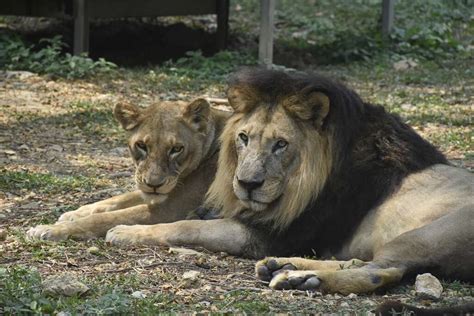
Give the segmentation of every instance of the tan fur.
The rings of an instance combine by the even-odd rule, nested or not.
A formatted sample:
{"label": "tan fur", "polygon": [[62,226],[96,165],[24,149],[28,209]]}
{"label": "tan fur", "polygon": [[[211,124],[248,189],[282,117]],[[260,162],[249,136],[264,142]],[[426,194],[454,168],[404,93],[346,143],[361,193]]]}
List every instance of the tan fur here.
{"label": "tan fur", "polygon": [[[164,102],[142,109],[128,103],[122,103],[116,106],[114,114],[124,129],[130,131],[129,145],[135,153],[141,155],[138,159],[134,159],[136,166],[135,179],[138,190],[120,195],[82,207],[77,210],[63,214],[55,225],[42,225],[29,229],[28,237],[52,240],[60,240],[70,237],[82,239],[104,236],[109,229],[121,224],[150,224],[171,222],[184,219],[194,210],[202,204],[204,195],[214,176],[216,168],[218,146],[218,137],[230,113],[212,109],[205,99],[197,99],[190,103],[180,101],[176,102]],[[184,146],[183,154],[173,155],[171,151],[174,146]],[[138,143],[147,146],[145,151],[135,147]],[[149,183],[164,183],[158,187],[151,187]],[[175,169],[167,166],[177,164]]]}
{"label": "tan fur", "polygon": [[[305,122],[292,129],[297,135],[279,135],[308,143],[302,145],[297,148],[316,149],[311,151],[305,150],[299,150],[299,165],[295,172],[289,175],[285,182],[284,193],[278,204],[269,211],[259,214],[257,221],[266,222],[272,222],[275,229],[283,229],[289,225],[319,193],[326,181],[332,166],[332,146],[330,138],[325,134],[315,134],[313,129],[309,123]],[[222,216],[230,218],[240,216],[244,217],[252,215],[238,199],[232,189],[232,185],[238,162],[237,153],[235,147],[235,134],[240,125],[247,124],[261,125],[260,117],[256,115],[251,116],[239,113],[234,115],[227,123],[221,137],[221,151],[218,164],[226,167],[218,168],[215,181],[211,185],[207,194],[206,203],[221,210]],[[310,111],[294,103],[302,100],[300,96],[291,96],[282,100],[280,108],[267,125],[280,126],[287,124],[289,118],[287,112],[295,112],[306,119],[311,119]],[[233,88],[232,92],[231,104],[236,111],[250,111],[259,104],[258,100],[252,100],[257,95],[249,92],[249,87],[242,92],[238,93]],[[329,105],[327,97],[319,93],[314,93],[310,98],[319,98],[322,110],[319,115],[327,116]],[[321,119],[318,119],[316,124],[320,126]],[[239,100],[238,97],[244,98]]]}

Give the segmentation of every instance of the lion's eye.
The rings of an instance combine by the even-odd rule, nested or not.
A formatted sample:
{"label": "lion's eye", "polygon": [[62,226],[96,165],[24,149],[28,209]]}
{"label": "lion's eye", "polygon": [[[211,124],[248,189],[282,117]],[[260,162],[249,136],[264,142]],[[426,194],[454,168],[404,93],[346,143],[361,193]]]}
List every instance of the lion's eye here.
{"label": "lion's eye", "polygon": [[238,137],[243,141],[246,146],[248,143],[248,136],[244,133],[239,133]]}
{"label": "lion's eye", "polygon": [[139,141],[135,143],[135,147],[140,150],[145,152],[146,153],[148,149],[147,150],[147,145],[143,142],[141,141]]}
{"label": "lion's eye", "polygon": [[184,146],[175,146],[171,148],[169,154],[171,155],[175,155],[179,154],[184,150]]}
{"label": "lion's eye", "polygon": [[288,146],[288,142],[284,140],[280,139],[282,140],[278,140],[273,147],[273,152],[275,152],[280,149],[286,148]]}

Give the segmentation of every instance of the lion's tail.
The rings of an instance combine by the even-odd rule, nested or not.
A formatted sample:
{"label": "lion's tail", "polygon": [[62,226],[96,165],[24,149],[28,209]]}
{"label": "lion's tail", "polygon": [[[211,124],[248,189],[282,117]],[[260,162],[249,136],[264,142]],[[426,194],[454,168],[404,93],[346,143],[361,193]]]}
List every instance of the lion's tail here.
{"label": "lion's tail", "polygon": [[402,315],[409,314],[419,316],[434,316],[438,315],[447,316],[470,315],[474,315],[474,301],[461,305],[450,307],[435,308],[433,309],[419,308],[412,306],[396,301],[386,301],[378,306],[376,310],[374,311],[375,315],[387,316],[396,315]]}

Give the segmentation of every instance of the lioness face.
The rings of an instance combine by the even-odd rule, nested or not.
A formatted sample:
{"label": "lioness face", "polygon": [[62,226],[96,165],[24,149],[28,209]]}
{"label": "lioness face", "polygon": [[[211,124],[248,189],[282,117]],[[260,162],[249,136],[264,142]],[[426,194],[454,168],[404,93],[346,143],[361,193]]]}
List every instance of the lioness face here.
{"label": "lioness face", "polygon": [[297,149],[301,147],[302,134],[295,122],[289,116],[281,106],[274,111],[269,112],[264,106],[247,116],[243,116],[236,126],[235,133],[235,144],[238,160],[237,166],[233,180],[233,190],[240,201],[247,207],[255,211],[265,210],[270,204],[277,201],[284,193],[286,181],[295,171],[300,163],[300,157]]}
{"label": "lioness face", "polygon": [[151,106],[146,109],[141,109],[131,104],[120,104],[116,106],[114,113],[117,119],[125,129],[131,132],[128,146],[136,167],[135,178],[137,187],[146,196],[156,203],[164,201],[169,193],[177,186],[181,177],[194,170],[199,164],[206,154],[205,149],[210,137],[207,123],[210,112],[209,103],[203,99],[199,99],[189,104],[182,102],[165,102]]}

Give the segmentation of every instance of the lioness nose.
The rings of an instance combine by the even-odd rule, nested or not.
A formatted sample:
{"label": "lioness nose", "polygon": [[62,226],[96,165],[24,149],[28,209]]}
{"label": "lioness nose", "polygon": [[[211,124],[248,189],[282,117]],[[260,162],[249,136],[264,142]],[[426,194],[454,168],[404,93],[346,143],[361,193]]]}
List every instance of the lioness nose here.
{"label": "lioness nose", "polygon": [[146,185],[152,188],[158,188],[165,184],[166,180],[166,179],[161,180],[161,182],[159,182],[155,180],[150,180],[145,179],[144,182]]}
{"label": "lioness nose", "polygon": [[249,192],[250,192],[262,186],[264,182],[265,181],[248,181],[238,180],[240,186],[241,186]]}

